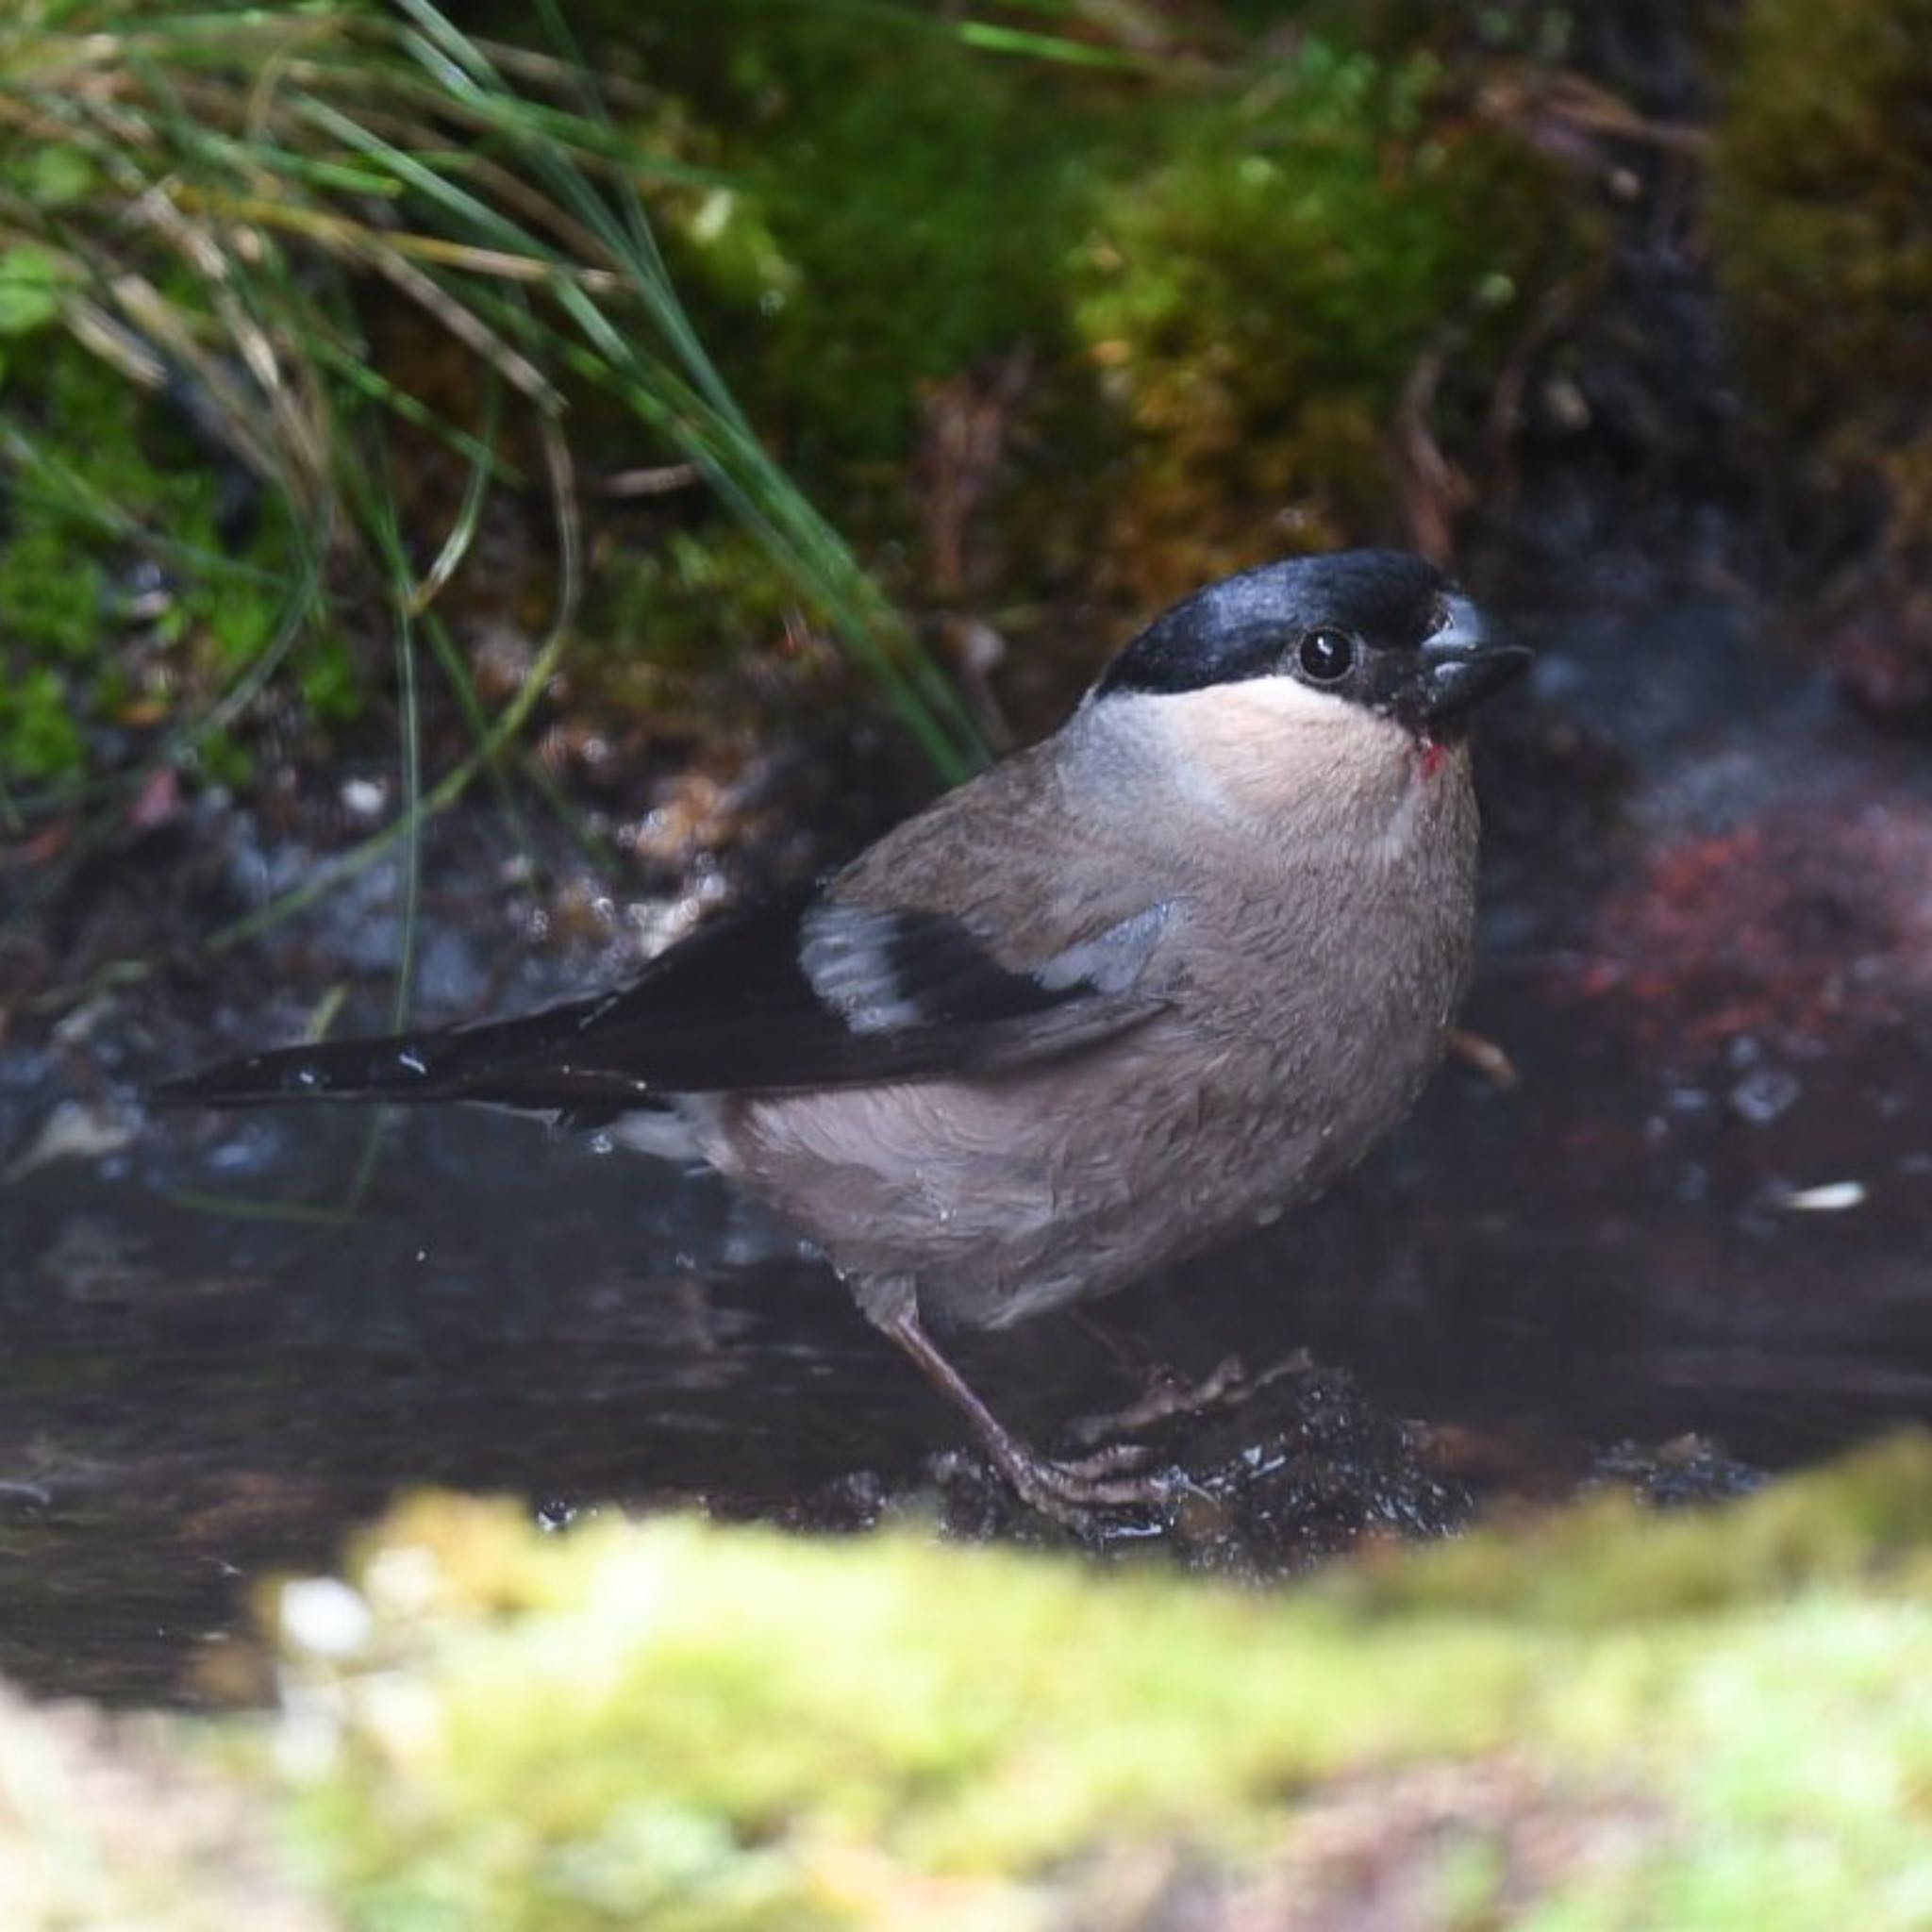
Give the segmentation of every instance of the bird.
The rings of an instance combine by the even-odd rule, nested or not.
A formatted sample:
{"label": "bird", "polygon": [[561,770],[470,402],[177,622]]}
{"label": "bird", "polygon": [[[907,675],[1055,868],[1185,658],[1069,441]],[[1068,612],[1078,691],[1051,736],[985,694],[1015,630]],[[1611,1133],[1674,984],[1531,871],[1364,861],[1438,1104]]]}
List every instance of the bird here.
{"label": "bird", "polygon": [[160,1100],[221,1108],[289,1101],[475,1102],[533,1111],[655,1154],[684,1145],[787,1217],[821,1248],[868,1317],[966,1417],[993,1466],[1026,1505],[1064,1521],[1145,1494],[1113,1459],[1053,1460],[1008,1429],[955,1366],[941,1336],[1008,1326],[1091,1301],[1309,1200],[1404,1118],[1445,1052],[1472,971],[1479,846],[1468,734],[1474,712],[1532,660],[1434,563],[1398,551],[1354,550],[1280,559],[1211,583],[1156,618],[1113,657],[1058,731],[943,794],[811,888],[704,924],[618,988],[516,1018],[263,1052],[164,1085]]}

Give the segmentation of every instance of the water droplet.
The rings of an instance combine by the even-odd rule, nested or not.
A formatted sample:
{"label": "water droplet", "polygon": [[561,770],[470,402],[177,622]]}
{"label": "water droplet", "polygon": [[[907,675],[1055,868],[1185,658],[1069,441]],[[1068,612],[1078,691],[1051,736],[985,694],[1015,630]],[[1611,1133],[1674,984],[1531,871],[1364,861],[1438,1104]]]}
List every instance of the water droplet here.
{"label": "water droplet", "polygon": [[1780,1205],[1791,1211],[1830,1213],[1846,1211],[1863,1205],[1867,1198],[1867,1190],[1861,1182],[1847,1180],[1824,1184],[1793,1191],[1786,1195]]}

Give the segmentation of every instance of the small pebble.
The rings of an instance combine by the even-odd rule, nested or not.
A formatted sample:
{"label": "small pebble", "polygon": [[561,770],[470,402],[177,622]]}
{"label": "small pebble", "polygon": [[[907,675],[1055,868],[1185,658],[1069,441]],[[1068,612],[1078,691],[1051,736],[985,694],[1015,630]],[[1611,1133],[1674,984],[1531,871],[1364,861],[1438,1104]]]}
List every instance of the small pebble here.
{"label": "small pebble", "polygon": [[341,789],[341,802],[346,813],[358,821],[371,822],[381,816],[387,804],[388,792],[386,786],[373,779],[357,777],[345,781]]}
{"label": "small pebble", "polygon": [[1730,1091],[1729,1099],[1734,1109],[1752,1124],[1769,1124],[1790,1109],[1802,1093],[1802,1082],[1788,1070],[1766,1066],[1757,1068],[1742,1078]]}

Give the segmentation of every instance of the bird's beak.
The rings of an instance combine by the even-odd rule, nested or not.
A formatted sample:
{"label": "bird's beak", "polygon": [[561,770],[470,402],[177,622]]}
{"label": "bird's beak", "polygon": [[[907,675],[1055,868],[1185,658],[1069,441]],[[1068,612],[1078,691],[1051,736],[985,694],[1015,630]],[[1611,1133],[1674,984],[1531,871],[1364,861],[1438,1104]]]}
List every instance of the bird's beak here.
{"label": "bird's beak", "polygon": [[1456,594],[1446,600],[1446,618],[1422,647],[1423,667],[1418,696],[1423,718],[1430,727],[1439,728],[1460,720],[1479,703],[1503,689],[1527,668],[1534,655],[1524,645],[1502,639],[1469,599]]}

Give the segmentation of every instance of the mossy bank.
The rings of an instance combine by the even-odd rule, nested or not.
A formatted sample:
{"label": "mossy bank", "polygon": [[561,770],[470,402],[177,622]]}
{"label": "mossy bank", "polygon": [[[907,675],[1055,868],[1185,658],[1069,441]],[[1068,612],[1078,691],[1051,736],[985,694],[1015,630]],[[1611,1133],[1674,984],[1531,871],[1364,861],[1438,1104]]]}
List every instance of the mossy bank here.
{"label": "mossy bank", "polygon": [[149,1925],[209,1925],[243,1874],[289,1925],[541,1932],[646,1924],[685,1928],[1330,1925],[1377,1905],[1377,1924],[1424,1926],[1905,1927],[1921,1924],[1932,1869],[1921,1814],[1932,1734],[1912,1687],[1932,1664],[1932,1448],[1909,1438],[1710,1514],[1651,1515],[1614,1496],[1521,1529],[1357,1561],[1286,1593],[1208,1589],[1142,1571],[935,1544],[910,1525],[858,1541],[815,1542],[685,1522],[592,1522],[546,1536],[512,1505],[429,1498],[407,1506],[361,1545],[344,1580],[291,1584],[268,1606],[283,1644],[278,1713],[125,1732],[10,1709],[0,1731],[10,1807],[0,1856],[21,1932],[99,1923],[140,1907]]}

